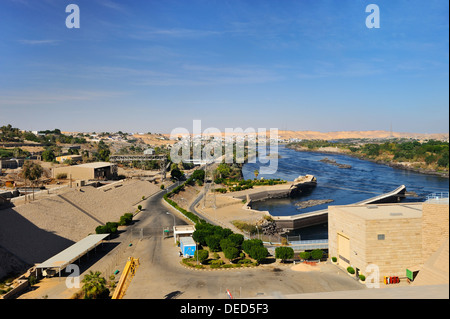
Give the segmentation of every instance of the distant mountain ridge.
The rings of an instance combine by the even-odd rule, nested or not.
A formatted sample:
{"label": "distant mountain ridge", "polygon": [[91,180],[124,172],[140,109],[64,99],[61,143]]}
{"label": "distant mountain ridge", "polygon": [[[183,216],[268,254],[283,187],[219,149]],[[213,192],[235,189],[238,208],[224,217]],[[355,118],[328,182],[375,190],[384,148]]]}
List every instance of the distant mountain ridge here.
{"label": "distant mountain ridge", "polygon": [[323,140],[346,139],[372,139],[391,138],[389,137],[398,138],[410,138],[422,140],[426,139],[447,140],[449,139],[449,133],[434,133],[430,134],[418,133],[412,133],[394,132],[379,130],[375,130],[371,131],[340,131],[332,132],[304,131],[278,131],[279,138],[284,139],[319,139]]}

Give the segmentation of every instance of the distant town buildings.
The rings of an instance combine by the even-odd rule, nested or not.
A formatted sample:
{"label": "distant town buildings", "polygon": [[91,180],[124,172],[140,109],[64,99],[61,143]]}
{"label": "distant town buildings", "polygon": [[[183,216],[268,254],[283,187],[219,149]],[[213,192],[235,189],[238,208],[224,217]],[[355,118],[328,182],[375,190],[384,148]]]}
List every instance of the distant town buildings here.
{"label": "distant town buildings", "polygon": [[144,155],[154,155],[154,151],[155,152],[153,148],[149,148],[145,150],[144,151]]}
{"label": "distant town buildings", "polygon": [[17,159],[13,158],[11,159],[0,159],[0,170],[3,169],[14,169],[22,167],[24,163],[24,159]]}

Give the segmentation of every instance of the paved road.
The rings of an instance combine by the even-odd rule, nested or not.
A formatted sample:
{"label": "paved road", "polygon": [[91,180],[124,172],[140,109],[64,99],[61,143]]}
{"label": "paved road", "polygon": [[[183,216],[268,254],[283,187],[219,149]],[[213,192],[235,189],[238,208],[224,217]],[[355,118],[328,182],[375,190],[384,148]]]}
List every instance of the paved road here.
{"label": "paved road", "polygon": [[[173,238],[163,238],[162,228],[173,225],[173,217],[166,213],[167,211],[177,214],[162,202],[162,193],[152,197],[145,205],[144,210],[135,226],[148,229],[143,238],[136,245],[133,257],[139,258],[140,264],[136,274],[126,292],[124,299],[168,299],[172,298],[195,299],[199,298],[220,299],[227,298],[226,292],[227,288],[236,298],[248,298],[261,296],[280,297],[288,294],[320,292],[339,290],[365,289],[365,287],[354,280],[334,265],[324,265],[321,272],[317,271],[309,272],[297,272],[290,269],[290,267],[277,264],[267,265],[249,269],[238,269],[207,271],[187,269],[180,264],[181,259],[178,255],[179,249],[175,244]],[[176,224],[185,224],[184,219],[176,217]]]}
{"label": "paved road", "polygon": [[[163,238],[163,230],[166,226],[172,228],[174,221],[178,225],[187,224],[183,217],[168,205],[163,203],[162,197],[167,192],[161,191],[142,203],[144,210],[137,216],[136,221],[125,233],[114,241],[120,242],[128,239],[126,233],[133,232],[133,237],[138,234],[140,229],[144,229],[142,239],[133,241],[132,256],[140,259],[140,265],[123,299],[169,299],[173,298],[194,299],[227,299],[226,290],[230,291],[235,298],[242,298],[263,297],[278,298],[288,295],[306,293],[351,290],[366,288],[333,265],[325,265],[321,268],[321,272],[295,272],[290,267],[276,264],[260,266],[256,268],[207,271],[187,269],[180,264],[179,249],[175,244],[173,237]],[[52,299],[69,298],[76,290],[66,288],[65,279],[51,278],[40,284],[41,288],[23,296],[23,298],[41,298],[45,296]],[[99,263],[109,263],[109,255],[99,255]],[[129,255],[123,255],[123,267]],[[91,266],[96,270],[97,263]]]}

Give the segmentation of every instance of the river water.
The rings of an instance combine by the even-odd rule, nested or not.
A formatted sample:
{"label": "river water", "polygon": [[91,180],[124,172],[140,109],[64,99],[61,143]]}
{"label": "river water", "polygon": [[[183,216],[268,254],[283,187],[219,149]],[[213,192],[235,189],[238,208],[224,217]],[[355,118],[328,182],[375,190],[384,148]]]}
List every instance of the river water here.
{"label": "river water", "polygon": [[[325,154],[313,152],[301,152],[286,148],[280,144],[277,151],[281,157],[278,160],[278,168],[275,174],[267,175],[260,174],[258,178],[263,177],[268,179],[275,178],[291,181],[301,175],[311,174],[317,178],[317,186],[310,192],[295,198],[273,199],[253,203],[252,208],[260,210],[268,211],[274,216],[289,216],[324,209],[331,205],[341,205],[352,204],[393,190],[399,186],[405,185],[407,192],[415,192],[418,197],[408,197],[403,201],[424,201],[428,194],[449,191],[449,179],[437,176],[418,173],[394,168],[384,165],[362,160],[348,156],[335,154]],[[325,224],[297,230],[291,234],[300,235],[302,239],[319,239],[328,238],[327,225]],[[334,200],[330,203],[301,209],[294,205],[300,201],[311,200],[323,200],[325,199]],[[243,174],[245,179],[253,179],[255,170],[261,168],[262,164],[257,162],[255,163],[248,163],[243,166]],[[351,165],[349,169],[342,168],[319,161],[325,158],[335,160],[337,163]]]}

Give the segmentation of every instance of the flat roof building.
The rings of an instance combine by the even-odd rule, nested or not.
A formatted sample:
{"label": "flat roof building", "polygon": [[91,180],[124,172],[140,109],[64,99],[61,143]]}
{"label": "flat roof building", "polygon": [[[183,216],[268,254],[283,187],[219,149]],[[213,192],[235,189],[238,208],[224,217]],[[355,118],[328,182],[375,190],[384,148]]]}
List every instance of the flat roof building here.
{"label": "flat roof building", "polygon": [[175,243],[181,239],[183,237],[191,237],[195,230],[195,225],[175,225],[177,226],[173,226],[174,236]]}
{"label": "flat roof building", "polygon": [[67,174],[67,178],[70,178],[74,180],[109,180],[117,178],[117,165],[112,163],[104,162],[93,162],[95,163],[90,163],[71,166],[58,167],[52,169],[52,177],[55,178],[60,174]]}
{"label": "flat roof building", "polygon": [[391,276],[406,277],[406,269],[416,266],[421,267],[431,255],[437,251],[449,238],[449,207],[447,198],[446,202],[435,203],[431,202],[364,205],[329,206],[328,215],[329,257],[336,257],[340,266],[345,269],[349,266],[353,267],[356,271],[367,276],[366,270],[369,265],[377,265],[379,272],[379,280],[382,281],[384,276]]}
{"label": "flat roof building", "polygon": [[24,159],[19,159],[13,158],[11,159],[0,159],[0,170],[3,169],[16,169],[22,167],[24,163]]}

